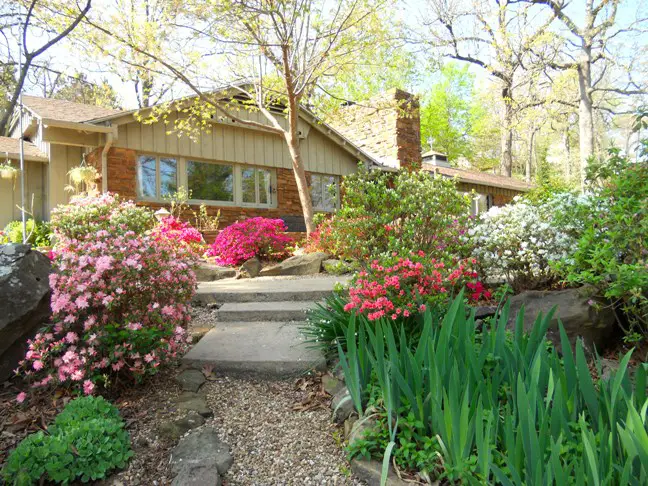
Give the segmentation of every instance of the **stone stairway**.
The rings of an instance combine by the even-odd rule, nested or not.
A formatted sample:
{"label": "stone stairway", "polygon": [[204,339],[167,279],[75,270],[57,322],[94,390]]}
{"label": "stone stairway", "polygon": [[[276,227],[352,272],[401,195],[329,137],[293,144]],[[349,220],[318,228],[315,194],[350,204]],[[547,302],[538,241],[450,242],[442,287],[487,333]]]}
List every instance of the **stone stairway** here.
{"label": "stone stairway", "polygon": [[211,366],[216,372],[270,378],[284,378],[297,376],[311,370],[325,368],[325,358],[319,351],[309,348],[300,332],[300,326],[305,320],[307,310],[332,293],[336,282],[346,283],[345,277],[316,276],[311,278],[279,277],[261,277],[253,279],[226,279],[199,284],[196,300],[198,305],[213,304],[220,305],[215,326],[184,356],[184,361],[194,367]]}

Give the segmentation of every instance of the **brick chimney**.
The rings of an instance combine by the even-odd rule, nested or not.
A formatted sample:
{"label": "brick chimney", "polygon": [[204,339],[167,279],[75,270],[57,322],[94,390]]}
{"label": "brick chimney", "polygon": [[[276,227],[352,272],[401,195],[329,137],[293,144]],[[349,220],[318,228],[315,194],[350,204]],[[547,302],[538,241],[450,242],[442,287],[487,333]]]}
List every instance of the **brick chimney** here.
{"label": "brick chimney", "polygon": [[349,140],[375,158],[379,162],[392,168],[405,168],[420,167],[422,162],[421,153],[419,100],[416,96],[398,89],[392,89],[364,102],[350,105],[342,108],[331,125]]}

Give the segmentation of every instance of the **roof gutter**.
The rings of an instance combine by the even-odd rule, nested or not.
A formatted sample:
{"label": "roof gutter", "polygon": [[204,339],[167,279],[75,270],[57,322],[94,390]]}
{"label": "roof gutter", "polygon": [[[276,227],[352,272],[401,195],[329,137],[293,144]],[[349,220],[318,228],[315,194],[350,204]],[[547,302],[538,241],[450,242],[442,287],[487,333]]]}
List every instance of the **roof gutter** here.
{"label": "roof gutter", "polygon": [[43,118],[42,123],[44,127],[51,127],[71,129],[84,132],[103,133],[109,134],[115,132],[115,127],[110,126],[96,125],[79,122],[70,122],[52,119],[50,118]]}

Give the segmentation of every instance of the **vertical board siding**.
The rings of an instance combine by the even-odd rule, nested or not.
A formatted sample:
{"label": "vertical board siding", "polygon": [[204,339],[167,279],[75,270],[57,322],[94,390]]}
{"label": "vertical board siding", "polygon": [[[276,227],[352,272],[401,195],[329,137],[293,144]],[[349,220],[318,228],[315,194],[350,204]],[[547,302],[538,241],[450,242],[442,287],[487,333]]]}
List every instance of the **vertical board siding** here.
{"label": "vertical board siding", "polygon": [[71,194],[64,190],[69,183],[67,174],[70,169],[80,164],[84,148],[82,147],[61,145],[57,144],[50,144],[49,151],[49,155],[50,161],[48,165],[49,177],[49,198],[48,205],[50,210],[60,204],[66,204],[69,200]]}
{"label": "vertical board siding", "polygon": [[[25,208],[29,211],[33,211],[36,220],[42,220],[43,216],[46,212],[44,206],[47,163],[30,161],[25,161]],[[3,229],[9,222],[21,219],[21,213],[19,209],[21,205],[21,182],[19,173],[17,178],[13,180],[0,179],[0,229]],[[31,204],[32,199],[33,194],[33,209]],[[17,160],[13,162],[17,165]],[[28,214],[27,218],[32,218]]]}
{"label": "vertical board siding", "polygon": [[[161,121],[151,125],[146,125],[136,121],[119,126],[119,139],[113,145],[134,150],[139,152],[238,163],[292,169],[292,163],[286,143],[283,137],[270,133],[228,124],[216,123],[210,128],[200,133],[196,141],[185,135],[178,135],[173,128],[177,114],[169,114],[167,126]],[[340,175],[345,175],[357,171],[357,159],[314,127],[309,127],[305,125],[307,136],[300,140],[305,167],[307,171]],[[256,111],[248,115],[249,119],[265,123],[265,117]],[[173,133],[167,134],[171,129]]]}

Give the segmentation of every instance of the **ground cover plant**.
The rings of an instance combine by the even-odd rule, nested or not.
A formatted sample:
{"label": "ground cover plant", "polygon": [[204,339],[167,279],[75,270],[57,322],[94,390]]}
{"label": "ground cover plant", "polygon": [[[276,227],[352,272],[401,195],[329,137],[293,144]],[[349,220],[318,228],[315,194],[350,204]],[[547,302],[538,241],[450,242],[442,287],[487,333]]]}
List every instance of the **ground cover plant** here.
{"label": "ground cover plant", "polygon": [[463,297],[458,295],[445,317],[437,319],[427,313],[421,337],[410,341],[404,331],[394,330],[392,323],[383,318],[370,326],[357,326],[353,316],[349,323],[346,336],[347,352],[339,346],[340,359],[351,398],[362,420],[376,419],[376,425],[360,439],[350,445],[351,454],[383,459],[383,474],[392,457],[399,467],[424,479],[477,484],[529,485],[568,484],[645,484],[648,479],[648,443],[646,387],[646,365],[639,366],[632,380],[627,367],[631,353],[621,358],[618,371],[604,378],[598,359],[594,360],[597,378],[593,378],[580,340],[573,351],[561,327],[562,356],[546,342],[546,334],[552,315],[538,316],[530,335],[523,332],[523,310],[517,317],[512,333],[507,336],[508,304],[494,324],[477,331],[474,315],[467,316]]}
{"label": "ground cover plant", "polygon": [[[189,303],[195,291],[196,279],[193,268],[197,256],[190,247],[164,235],[137,234],[128,228],[148,226],[149,217],[129,202],[121,202],[111,196],[104,195],[94,198],[84,198],[81,205],[59,209],[51,224],[58,237],[57,244],[52,253],[55,272],[50,275],[52,319],[28,344],[28,351],[18,370],[35,388],[58,386],[68,387],[77,393],[92,394],[97,388],[136,382],[158,371],[161,366],[181,355],[188,344],[186,329],[189,319]],[[19,400],[25,400],[25,393],[20,393]]]}
{"label": "ground cover plant", "polygon": [[283,220],[258,217],[254,217],[228,226],[222,230],[208,250],[208,254],[215,257],[218,264],[232,266],[239,265],[249,259],[256,257],[263,259],[279,260],[288,256],[289,252],[289,247],[293,242],[292,238],[285,234],[287,228]]}
{"label": "ground cover plant", "polygon": [[387,256],[395,252],[404,256],[414,251],[423,251],[439,260],[450,261],[454,258],[469,256],[469,244],[461,237],[466,231],[470,222],[470,198],[457,191],[455,181],[421,171],[401,171],[396,175],[379,171],[361,170],[357,173],[346,176],[342,184],[342,208],[333,216],[320,224],[311,244],[311,251],[324,251],[346,259],[357,260],[361,263],[382,256]]}
{"label": "ground cover plant", "polygon": [[2,471],[2,477],[7,484],[23,485],[40,484],[46,481],[58,484],[68,484],[78,480],[84,483],[105,478],[112,470],[124,467],[133,453],[130,446],[130,437],[116,407],[100,397],[84,397],[70,401],[46,431],[39,431],[25,438],[9,456]]}

